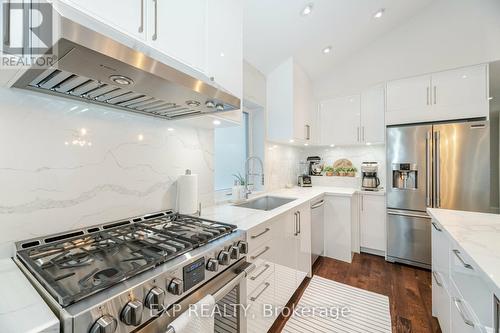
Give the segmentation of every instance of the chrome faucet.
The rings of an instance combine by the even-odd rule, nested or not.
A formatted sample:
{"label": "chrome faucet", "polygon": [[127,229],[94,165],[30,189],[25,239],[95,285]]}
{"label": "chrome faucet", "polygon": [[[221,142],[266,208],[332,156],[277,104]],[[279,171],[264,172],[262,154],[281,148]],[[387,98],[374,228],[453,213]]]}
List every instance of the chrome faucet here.
{"label": "chrome faucet", "polygon": [[251,156],[249,157],[248,157],[245,163],[245,198],[248,199],[250,194],[252,193],[249,187],[249,176],[252,175],[252,176],[259,175],[258,173],[254,173],[250,174],[249,166],[249,162],[253,159],[257,160],[259,162],[261,169],[261,184],[264,185],[264,168],[262,160],[259,157],[255,156]]}

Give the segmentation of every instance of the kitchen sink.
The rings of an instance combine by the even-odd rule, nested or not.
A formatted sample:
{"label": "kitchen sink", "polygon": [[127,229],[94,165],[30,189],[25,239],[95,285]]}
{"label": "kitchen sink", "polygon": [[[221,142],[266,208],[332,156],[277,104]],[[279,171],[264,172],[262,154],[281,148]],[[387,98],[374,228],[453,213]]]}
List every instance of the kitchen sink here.
{"label": "kitchen sink", "polygon": [[246,208],[254,209],[258,210],[269,211],[293,201],[297,198],[286,198],[271,196],[265,196],[261,197],[239,204],[234,205],[236,206]]}

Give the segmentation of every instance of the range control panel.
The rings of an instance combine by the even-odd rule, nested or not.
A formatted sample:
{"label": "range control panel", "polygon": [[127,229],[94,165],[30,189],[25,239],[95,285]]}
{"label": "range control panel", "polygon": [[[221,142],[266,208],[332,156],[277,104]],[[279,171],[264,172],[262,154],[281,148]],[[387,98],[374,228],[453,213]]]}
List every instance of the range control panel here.
{"label": "range control panel", "polygon": [[184,292],[188,290],[205,279],[205,258],[203,257],[190,264],[183,267]]}

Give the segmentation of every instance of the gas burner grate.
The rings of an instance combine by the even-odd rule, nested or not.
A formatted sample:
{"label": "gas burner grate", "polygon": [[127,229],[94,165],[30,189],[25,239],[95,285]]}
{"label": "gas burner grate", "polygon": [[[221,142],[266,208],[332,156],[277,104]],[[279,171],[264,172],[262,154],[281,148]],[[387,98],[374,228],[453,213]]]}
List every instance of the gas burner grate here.
{"label": "gas burner grate", "polygon": [[35,240],[30,240],[19,243],[17,255],[37,278],[56,299],[64,307],[122,281],[177,257],[189,251],[233,232],[236,226],[211,221],[195,217],[176,214],[171,211],[167,211],[147,216],[137,217],[126,220],[89,228],[92,232],[82,230]]}

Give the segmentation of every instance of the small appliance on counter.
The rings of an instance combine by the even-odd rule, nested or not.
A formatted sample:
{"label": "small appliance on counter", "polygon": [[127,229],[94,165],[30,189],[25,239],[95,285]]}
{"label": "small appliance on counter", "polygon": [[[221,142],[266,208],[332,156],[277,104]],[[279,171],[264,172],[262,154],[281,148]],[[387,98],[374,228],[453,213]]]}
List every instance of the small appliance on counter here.
{"label": "small appliance on counter", "polygon": [[307,158],[308,166],[308,175],[313,176],[321,176],[323,167],[322,163],[322,159],[318,156],[311,156]]}
{"label": "small appliance on counter", "polygon": [[308,175],[300,175],[298,178],[298,186],[303,187],[312,187],[312,181],[310,176]]}
{"label": "small appliance on counter", "polygon": [[312,185],[312,180],[310,175],[309,174],[309,162],[301,161],[300,161],[299,165],[298,174],[298,178],[297,185],[301,187],[311,187]]}
{"label": "small appliance on counter", "polygon": [[362,190],[375,191],[379,191],[380,180],[377,175],[378,171],[378,162],[362,162],[361,166],[362,180]]}

